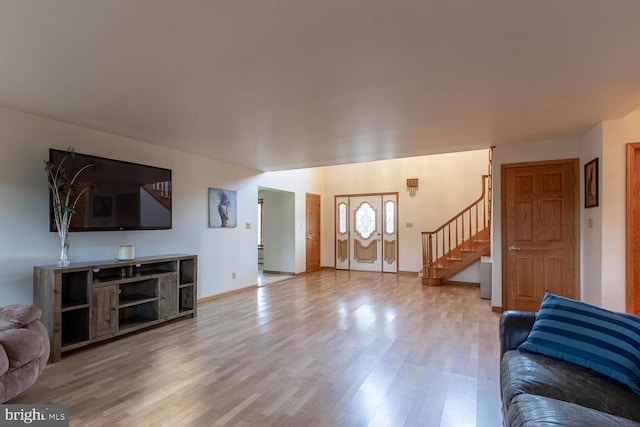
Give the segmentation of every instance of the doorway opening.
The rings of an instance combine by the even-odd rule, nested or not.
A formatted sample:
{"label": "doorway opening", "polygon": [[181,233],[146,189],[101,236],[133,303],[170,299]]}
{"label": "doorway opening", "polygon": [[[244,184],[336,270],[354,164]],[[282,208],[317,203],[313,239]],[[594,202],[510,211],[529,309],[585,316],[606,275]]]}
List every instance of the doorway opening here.
{"label": "doorway opening", "polygon": [[288,279],[295,275],[295,193],[272,189],[258,187],[258,210],[257,227],[258,235],[257,282],[260,286]]}

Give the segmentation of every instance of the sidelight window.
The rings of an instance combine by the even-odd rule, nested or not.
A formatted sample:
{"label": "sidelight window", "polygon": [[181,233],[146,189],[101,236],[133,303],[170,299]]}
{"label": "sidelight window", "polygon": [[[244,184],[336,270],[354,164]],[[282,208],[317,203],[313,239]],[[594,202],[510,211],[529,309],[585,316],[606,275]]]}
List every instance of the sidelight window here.
{"label": "sidelight window", "polygon": [[392,201],[385,201],[385,232],[388,234],[395,234],[395,203]]}
{"label": "sidelight window", "polygon": [[341,234],[345,234],[347,231],[347,207],[346,203],[340,203],[338,207],[338,232]]}

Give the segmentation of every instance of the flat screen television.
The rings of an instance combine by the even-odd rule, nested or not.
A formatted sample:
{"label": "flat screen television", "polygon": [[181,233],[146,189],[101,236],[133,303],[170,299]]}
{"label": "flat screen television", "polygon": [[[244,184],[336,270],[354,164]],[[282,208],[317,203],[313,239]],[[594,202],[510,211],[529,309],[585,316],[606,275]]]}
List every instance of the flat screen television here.
{"label": "flat screen television", "polygon": [[[76,153],[72,158],[67,158],[63,163],[68,174],[78,170],[85,165],[92,165],[79,174],[74,187],[78,192],[87,189],[81,196],[75,208],[75,213],[72,218],[69,231],[158,230],[172,228],[172,170]],[[49,149],[49,160],[56,168],[69,152],[65,150]],[[53,213],[53,200],[50,193],[50,231],[56,231]]]}

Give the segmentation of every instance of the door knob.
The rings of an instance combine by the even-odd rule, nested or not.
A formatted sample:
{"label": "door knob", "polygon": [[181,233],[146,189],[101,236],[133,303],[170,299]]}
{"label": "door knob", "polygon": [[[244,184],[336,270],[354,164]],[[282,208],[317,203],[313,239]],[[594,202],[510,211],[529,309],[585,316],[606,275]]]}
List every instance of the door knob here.
{"label": "door knob", "polygon": [[522,249],[516,246],[509,246],[508,249],[510,250],[514,250],[519,251]]}

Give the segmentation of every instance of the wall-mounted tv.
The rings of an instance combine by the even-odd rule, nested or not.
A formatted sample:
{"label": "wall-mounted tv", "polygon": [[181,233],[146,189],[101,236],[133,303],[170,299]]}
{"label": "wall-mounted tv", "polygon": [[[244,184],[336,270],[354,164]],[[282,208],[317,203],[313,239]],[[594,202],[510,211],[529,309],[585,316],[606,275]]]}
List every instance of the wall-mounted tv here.
{"label": "wall-mounted tv", "polygon": [[[75,209],[75,213],[71,221],[69,231],[155,230],[172,228],[172,170],[76,153],[73,157],[65,160],[64,166],[69,173],[86,165],[93,165],[81,172],[76,181],[78,191],[88,188],[82,195]],[[49,149],[49,161],[56,167],[69,152],[64,150]],[[53,213],[53,202],[50,195],[50,231],[56,231]]]}

